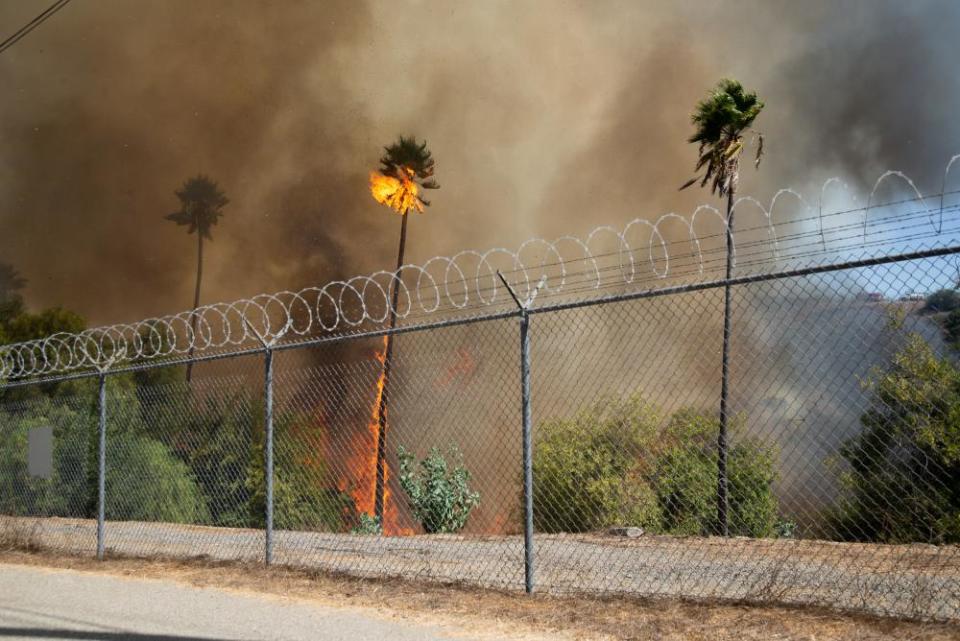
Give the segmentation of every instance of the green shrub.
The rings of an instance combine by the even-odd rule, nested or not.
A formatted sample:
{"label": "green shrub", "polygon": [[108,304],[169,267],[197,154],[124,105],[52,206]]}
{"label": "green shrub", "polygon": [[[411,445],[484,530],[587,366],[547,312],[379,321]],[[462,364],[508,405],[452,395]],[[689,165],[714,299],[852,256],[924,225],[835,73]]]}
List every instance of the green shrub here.
{"label": "green shrub", "polygon": [[677,447],[663,454],[657,461],[656,476],[653,482],[660,509],[659,523],[652,524],[647,527],[679,535],[697,535],[710,533],[710,525],[716,522],[717,506],[717,468],[713,457],[698,447]]}
{"label": "green shrub", "polygon": [[382,527],[379,518],[362,512],[358,514],[357,525],[351,529],[351,533],[361,535],[378,536],[382,534]]}
{"label": "green shrub", "polygon": [[[707,535],[717,532],[718,459],[716,441],[719,428],[719,420],[688,410],[682,410],[673,415],[660,438],[664,448],[657,455],[656,471],[651,481],[656,491],[661,509],[661,530],[672,534]],[[742,435],[742,423],[736,420],[729,429],[727,460],[728,492],[728,527],[731,534],[756,537],[772,536],[775,532],[778,505],[772,486],[776,479],[774,450],[755,439]]]}
{"label": "green shrub", "polygon": [[179,523],[201,523],[210,521],[204,498],[188,467],[174,456],[161,442],[139,435],[126,435],[122,438],[108,439],[107,450],[108,463],[106,481],[106,517],[113,520],[156,521]]}
{"label": "green shrub", "polygon": [[[0,486],[10,491],[0,491],[0,513],[43,516],[85,517],[90,489],[85,471],[87,451],[87,436],[90,426],[84,413],[64,402],[56,404],[44,396],[37,399],[8,406],[0,414]],[[49,479],[28,476],[28,435],[30,430],[42,426],[52,426],[54,431],[53,476]]]}
{"label": "green shrub", "polygon": [[168,386],[168,392],[151,401],[149,406],[163,400],[169,405],[182,403],[188,409],[183,413],[185,421],[174,428],[159,427],[158,431],[172,433],[174,442],[190,445],[181,449],[180,456],[189,467],[200,486],[207,504],[211,524],[230,527],[253,527],[263,520],[254,517],[248,504],[251,498],[248,477],[254,470],[250,451],[253,438],[253,420],[249,399],[240,392],[222,399],[206,398],[202,402],[191,398],[192,391],[182,386]]}
{"label": "green shrub", "polygon": [[960,543],[960,370],[951,360],[939,357],[919,334],[911,333],[885,369],[875,369],[864,384],[871,393],[871,405],[861,417],[862,432],[842,445],[841,455],[847,464],[842,480],[845,492],[831,519],[834,535],[839,539],[903,543],[913,542]]}
{"label": "green shrub", "polygon": [[[274,526],[279,529],[327,531],[343,531],[345,522],[353,521],[353,500],[334,486],[325,461],[307,462],[318,443],[302,436],[302,422],[307,422],[311,431],[316,429],[312,417],[279,412],[274,418]],[[263,408],[260,404],[250,413],[257,418],[252,434],[252,443],[243,451],[249,453],[245,480],[249,517],[254,527],[263,527],[265,522],[264,443]]]}
{"label": "green shrub", "polygon": [[[547,421],[538,428],[534,452],[534,477],[535,529],[550,532],[574,532],[589,531],[617,525],[636,525],[651,531],[682,535],[708,535],[716,530],[718,465],[716,450],[717,420],[686,409],[676,413],[665,423],[657,409],[637,396],[626,399],[605,399],[570,418]],[[731,427],[732,445],[728,451],[728,477],[731,533],[752,536],[773,535],[778,505],[772,487],[775,477],[775,452],[749,437],[738,437],[739,423]]]}
{"label": "green shrub", "polygon": [[924,306],[924,311],[936,313],[941,312],[950,312],[960,308],[960,293],[951,289],[943,289],[929,295]]}
{"label": "green shrub", "polygon": [[453,464],[452,468],[440,451],[434,447],[416,467],[414,455],[399,447],[399,482],[407,496],[414,515],[427,533],[450,533],[460,531],[465,525],[472,509],[479,504],[480,494],[469,489],[470,474],[462,464],[462,457],[455,447],[450,448],[449,455]]}
{"label": "green shrub", "polygon": [[535,433],[533,464],[534,486],[534,526],[537,531],[554,532],[581,532],[624,523],[651,527],[657,519],[656,497],[644,477],[646,472],[637,454],[650,446],[661,418],[655,408],[638,397],[625,400],[605,399],[567,419],[551,419],[539,425]]}
{"label": "green shrub", "polygon": [[949,343],[956,347],[960,344],[960,309],[955,309],[949,313],[943,321],[942,325],[946,339]]}

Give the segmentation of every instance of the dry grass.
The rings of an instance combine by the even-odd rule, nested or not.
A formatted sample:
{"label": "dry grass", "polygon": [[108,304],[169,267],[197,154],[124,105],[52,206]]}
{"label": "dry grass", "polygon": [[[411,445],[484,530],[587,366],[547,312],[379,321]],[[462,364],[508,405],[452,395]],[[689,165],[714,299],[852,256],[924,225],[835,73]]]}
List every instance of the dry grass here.
{"label": "dry grass", "polygon": [[17,551],[37,552],[42,548],[37,533],[40,523],[23,520],[3,519],[0,522],[0,552]]}
{"label": "dry grass", "polygon": [[525,595],[454,585],[427,584],[402,580],[367,580],[283,567],[266,568],[257,565],[215,561],[113,558],[101,563],[91,558],[7,549],[0,553],[0,562],[132,577],[174,580],[195,586],[220,588],[310,601],[330,606],[377,610],[380,615],[452,626],[486,638],[555,639],[705,640],[742,639],[827,641],[840,639],[936,641],[960,638],[960,627],[846,615],[807,608],[771,607],[620,598],[581,598]]}

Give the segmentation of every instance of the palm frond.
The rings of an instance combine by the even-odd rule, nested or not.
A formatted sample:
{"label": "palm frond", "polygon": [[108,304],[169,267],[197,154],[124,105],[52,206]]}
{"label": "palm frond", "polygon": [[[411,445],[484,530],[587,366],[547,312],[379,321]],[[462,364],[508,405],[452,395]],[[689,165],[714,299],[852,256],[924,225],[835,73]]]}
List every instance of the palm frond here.
{"label": "palm frond", "polygon": [[405,168],[410,170],[421,180],[427,179],[433,176],[434,170],[434,161],[431,153],[427,147],[427,142],[417,143],[415,137],[400,136],[397,142],[384,148],[385,153],[380,160],[382,174],[397,176]]}
{"label": "palm frond", "polygon": [[199,230],[203,237],[212,240],[211,229],[223,214],[222,209],[230,202],[216,182],[204,175],[199,175],[186,181],[181,188],[174,191],[181,204],[181,209],[165,216],[165,219],[172,221],[179,225],[187,226],[189,235]]}
{"label": "palm frond", "polygon": [[[687,141],[698,144],[698,156],[695,172],[706,169],[701,179],[701,186],[710,185],[713,192],[722,196],[729,190],[736,187],[739,170],[739,158],[744,148],[743,135],[750,127],[765,105],[754,92],[747,92],[738,81],[725,78],[720,81],[697,106],[690,118],[696,129]],[[762,151],[762,141],[758,153],[757,165]]]}

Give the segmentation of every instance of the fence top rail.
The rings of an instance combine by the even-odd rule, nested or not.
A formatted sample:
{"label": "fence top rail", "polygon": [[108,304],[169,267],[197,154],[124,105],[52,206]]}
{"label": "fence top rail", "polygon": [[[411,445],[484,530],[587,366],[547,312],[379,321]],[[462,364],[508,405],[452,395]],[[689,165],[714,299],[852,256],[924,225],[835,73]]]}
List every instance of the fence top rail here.
{"label": "fence top rail", "polygon": [[[36,340],[0,346],[0,381],[49,379],[106,370],[127,371],[148,367],[149,362],[166,365],[259,353],[268,343],[274,350],[310,343],[387,334],[391,315],[401,320],[397,331],[412,331],[450,322],[471,322],[501,315],[513,301],[501,277],[525,300],[540,286],[539,310],[590,304],[614,296],[638,297],[717,286],[715,279],[730,259],[739,274],[750,273],[767,278],[812,266],[828,271],[827,260],[837,269],[868,250],[896,261],[934,240],[944,246],[960,239],[960,190],[945,189],[960,153],[947,163],[940,193],[923,195],[904,173],[890,170],[879,177],[862,206],[841,179],[831,178],[823,184],[815,201],[809,201],[794,189],[779,189],[766,205],[752,196],[739,197],[733,206],[740,227],[728,231],[726,214],[711,204],[698,205],[688,217],[668,212],[654,221],[636,218],[618,229],[608,225],[597,227],[583,237],[561,236],[551,241],[536,237],[520,244],[517,249],[468,250],[390,271],[379,271],[300,290],[263,294],[231,302],[220,302],[161,317],[93,328],[77,333],[60,333]],[[732,239],[730,256],[725,245],[728,232]],[[897,196],[880,201],[886,190]],[[395,306],[389,293],[398,289]],[[790,213],[781,213],[792,202]]]}

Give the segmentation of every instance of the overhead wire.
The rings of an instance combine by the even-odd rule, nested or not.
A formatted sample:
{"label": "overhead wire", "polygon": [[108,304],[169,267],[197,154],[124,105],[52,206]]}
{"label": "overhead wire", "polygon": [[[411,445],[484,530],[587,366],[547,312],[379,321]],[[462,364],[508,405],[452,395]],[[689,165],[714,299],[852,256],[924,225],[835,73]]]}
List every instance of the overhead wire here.
{"label": "overhead wire", "polygon": [[58,12],[72,0],[58,0],[50,6],[0,43],[0,53],[2,53],[11,47]]}

